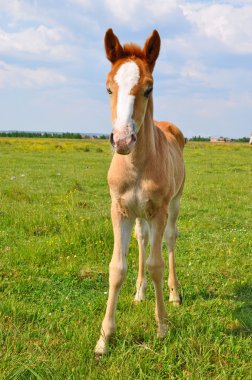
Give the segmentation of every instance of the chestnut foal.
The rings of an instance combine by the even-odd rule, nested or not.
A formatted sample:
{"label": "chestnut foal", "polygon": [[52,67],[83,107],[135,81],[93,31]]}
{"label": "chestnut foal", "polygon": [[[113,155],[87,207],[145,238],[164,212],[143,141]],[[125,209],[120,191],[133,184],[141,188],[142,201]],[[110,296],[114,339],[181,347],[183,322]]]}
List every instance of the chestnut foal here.
{"label": "chestnut foal", "polygon": [[162,240],[164,235],[167,244],[169,256],[169,273],[168,284],[170,291],[169,300],[175,304],[179,304],[180,300],[174,262],[174,251],[177,235],[176,220],[178,216],[180,199],[182,193],[185,176],[183,157],[184,137],[178,128],[169,122],[153,122],[153,101],[152,97],[153,81],[152,73],[160,48],[160,38],[156,29],[146,41],[143,49],[134,44],[127,44],[122,47],[118,39],[110,28],[105,34],[105,48],[107,57],[113,65],[107,77],[107,90],[110,95],[110,99],[113,127],[110,140],[114,153],[108,175],[108,180],[112,201],[111,212],[114,235],[114,249],[109,268],[109,292],[105,317],[102,323],[101,334],[95,349],[96,354],[101,355],[106,354],[108,342],[115,329],[115,315],[118,295],[127,270],[126,256],[133,226],[136,220],[136,235],[139,247],[139,272],[136,287],[135,301],[144,300],[146,284],[145,265],[146,247],[150,235],[150,254],[147,261],[148,268],[155,287],[156,302],[155,313],[158,328],[157,335],[161,338],[165,336],[167,331],[167,315],[163,295],[164,260],[162,256]]}

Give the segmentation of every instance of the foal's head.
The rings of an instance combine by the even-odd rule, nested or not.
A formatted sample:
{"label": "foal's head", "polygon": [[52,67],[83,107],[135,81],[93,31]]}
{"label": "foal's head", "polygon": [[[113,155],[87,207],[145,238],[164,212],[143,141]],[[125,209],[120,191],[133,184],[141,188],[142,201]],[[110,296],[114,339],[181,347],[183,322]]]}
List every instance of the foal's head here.
{"label": "foal's head", "polygon": [[113,129],[110,137],[110,141],[115,151],[120,154],[128,154],[132,151],[137,139],[137,134],[143,123],[149,97],[151,97],[153,86],[152,72],[154,68],[155,62],[159,54],[160,46],[160,38],[158,33],[155,29],[152,34],[146,41],[142,50],[138,45],[131,44],[121,45],[111,28],[105,33],[105,49],[107,57],[113,65],[107,77],[107,91],[110,95]]}

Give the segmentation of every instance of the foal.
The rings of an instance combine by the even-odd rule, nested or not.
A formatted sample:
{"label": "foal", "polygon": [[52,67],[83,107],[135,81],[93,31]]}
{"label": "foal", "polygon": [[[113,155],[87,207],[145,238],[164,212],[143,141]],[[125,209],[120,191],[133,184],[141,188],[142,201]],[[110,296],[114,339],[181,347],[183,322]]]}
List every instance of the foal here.
{"label": "foal", "polygon": [[109,268],[109,292],[105,317],[102,323],[101,334],[95,349],[96,354],[102,355],[106,353],[109,339],[115,329],[115,313],[119,291],[127,270],[126,256],[133,226],[136,220],[136,235],[139,247],[139,272],[136,287],[135,301],[144,300],[146,287],[145,264],[146,245],[150,234],[150,253],[147,264],[155,289],[156,301],[155,314],[158,328],[157,335],[161,338],[165,336],[167,331],[167,316],[163,296],[164,261],[161,250],[163,235],[167,244],[169,255],[169,272],[168,285],[170,289],[170,295],[169,300],[175,304],[179,304],[180,300],[174,262],[174,251],[177,234],[176,221],[179,211],[179,204],[185,177],[183,158],[184,137],[178,128],[169,122],[153,122],[153,101],[152,97],[153,83],[152,73],[160,48],[160,38],[156,29],[146,41],[143,49],[133,44],[127,44],[122,47],[118,39],[110,28],[105,34],[105,48],[107,57],[113,65],[107,77],[107,91],[110,95],[110,99],[113,127],[110,137],[110,143],[115,151],[108,174],[108,180],[112,202],[111,212],[114,235],[114,249]]}

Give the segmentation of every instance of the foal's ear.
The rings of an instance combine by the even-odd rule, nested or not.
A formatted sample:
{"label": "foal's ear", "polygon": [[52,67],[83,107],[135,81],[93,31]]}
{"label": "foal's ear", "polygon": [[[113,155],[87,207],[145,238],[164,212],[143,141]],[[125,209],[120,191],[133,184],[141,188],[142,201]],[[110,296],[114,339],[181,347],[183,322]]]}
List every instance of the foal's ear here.
{"label": "foal's ear", "polygon": [[112,28],[108,29],[105,35],[104,42],[106,54],[107,58],[113,63],[123,56],[123,49],[116,35],[114,34]]}
{"label": "foal's ear", "polygon": [[151,70],[153,70],[155,63],[155,62],[158,57],[160,49],[161,42],[159,34],[157,31],[158,30],[153,30],[152,34],[146,41],[143,50],[145,57],[146,60],[149,65]]}

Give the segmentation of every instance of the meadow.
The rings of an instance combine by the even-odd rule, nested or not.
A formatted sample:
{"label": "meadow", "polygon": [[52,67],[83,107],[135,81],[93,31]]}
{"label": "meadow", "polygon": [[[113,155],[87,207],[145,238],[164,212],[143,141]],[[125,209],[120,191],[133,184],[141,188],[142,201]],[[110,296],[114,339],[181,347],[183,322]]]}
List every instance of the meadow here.
{"label": "meadow", "polygon": [[[113,246],[113,238],[110,217],[110,200],[106,177],[112,154],[108,141],[55,140],[0,138],[0,378],[9,380],[88,379],[252,379],[252,310],[251,205],[251,147],[247,144],[188,143],[185,148],[185,157],[187,176],[178,226],[180,231],[176,253],[177,270],[183,302],[178,308],[168,304],[168,289],[165,293],[169,318],[169,333],[163,341],[157,340],[154,313],[154,289],[148,275],[147,301],[137,305],[133,303],[138,260],[136,239],[132,238],[128,260],[128,273],[120,295],[117,313],[117,331],[111,342],[108,355],[97,361],[93,352],[105,310],[108,288],[108,268]],[[167,254],[164,246],[164,256],[167,263]]]}

